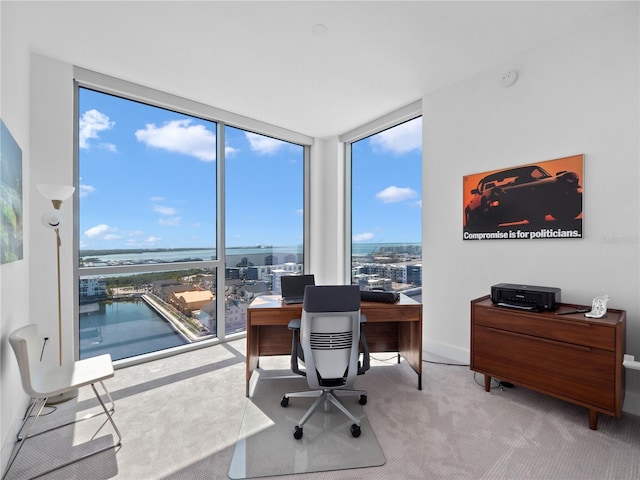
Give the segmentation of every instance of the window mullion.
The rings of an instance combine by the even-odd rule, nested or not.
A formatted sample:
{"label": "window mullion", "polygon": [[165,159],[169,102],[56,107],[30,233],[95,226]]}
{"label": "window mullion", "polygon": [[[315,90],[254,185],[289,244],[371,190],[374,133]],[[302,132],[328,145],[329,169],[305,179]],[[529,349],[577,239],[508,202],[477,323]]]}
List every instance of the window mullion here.
{"label": "window mullion", "polygon": [[217,283],[216,312],[217,310],[217,332],[219,340],[224,340],[226,335],[226,322],[225,315],[226,293],[226,268],[225,217],[225,126],[222,122],[218,122],[216,134],[216,185],[217,197],[216,201],[217,209],[216,215],[217,221],[216,229],[217,233],[216,246],[217,244],[217,258],[220,262],[216,277]]}

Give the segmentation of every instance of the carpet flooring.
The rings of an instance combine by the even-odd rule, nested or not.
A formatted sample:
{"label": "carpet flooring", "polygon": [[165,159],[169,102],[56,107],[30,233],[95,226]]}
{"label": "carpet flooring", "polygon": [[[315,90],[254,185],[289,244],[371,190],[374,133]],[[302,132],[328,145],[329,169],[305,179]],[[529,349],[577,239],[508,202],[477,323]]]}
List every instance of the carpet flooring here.
{"label": "carpet flooring", "polygon": [[[357,386],[368,391],[368,403],[362,408],[386,461],[383,466],[275,476],[269,478],[288,480],[410,480],[439,479],[628,480],[640,478],[640,417],[626,414],[619,420],[600,414],[597,431],[589,430],[587,410],[519,387],[485,391],[469,368],[425,363],[423,374],[423,390],[417,390],[415,374],[406,363],[396,364],[394,355],[376,354],[369,371],[358,379]],[[118,370],[115,377],[106,382],[116,402],[115,420],[123,435],[122,447],[115,451],[109,451],[42,477],[47,480],[100,480],[227,479],[249,401],[245,396],[245,340],[240,340]],[[6,480],[30,478],[42,466],[64,458],[68,453],[113,440],[109,425],[102,427],[99,418],[61,429],[54,436],[43,435],[34,443],[25,445]],[[97,404],[90,389],[82,389],[78,398],[58,406],[43,424],[96,410]],[[284,357],[263,357],[260,364],[264,371],[288,369],[288,359]],[[250,463],[269,463],[271,459],[258,454]]]}

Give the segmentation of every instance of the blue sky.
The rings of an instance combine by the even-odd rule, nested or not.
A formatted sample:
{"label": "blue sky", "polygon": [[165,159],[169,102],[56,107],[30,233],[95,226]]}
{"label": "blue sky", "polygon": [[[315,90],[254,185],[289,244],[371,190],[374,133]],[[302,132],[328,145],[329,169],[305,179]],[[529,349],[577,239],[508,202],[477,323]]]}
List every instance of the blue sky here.
{"label": "blue sky", "polygon": [[354,143],[352,150],[352,242],[357,243],[421,243],[422,193],[422,118],[420,117]]}
{"label": "blue sky", "polygon": [[[216,169],[216,124],[212,122],[81,88],[79,107],[80,195],[80,249],[90,249],[215,247]],[[303,147],[233,128],[228,126],[225,131],[226,217],[226,246],[293,245],[302,243],[303,219]],[[420,242],[420,206],[421,120],[417,119],[354,144],[354,204],[353,225],[354,241],[387,242]]]}

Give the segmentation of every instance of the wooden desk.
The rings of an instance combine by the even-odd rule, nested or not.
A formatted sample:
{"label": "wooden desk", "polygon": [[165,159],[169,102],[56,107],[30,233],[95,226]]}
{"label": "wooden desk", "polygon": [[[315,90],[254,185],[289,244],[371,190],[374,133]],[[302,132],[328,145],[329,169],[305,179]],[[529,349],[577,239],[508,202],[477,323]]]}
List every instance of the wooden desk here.
{"label": "wooden desk", "polygon": [[[373,302],[361,302],[361,311],[367,318],[365,333],[370,353],[379,352],[397,352],[407,360],[418,376],[418,388],[422,390],[422,304],[406,296],[401,294],[399,300],[392,304]],[[291,353],[292,332],[287,328],[290,319],[301,318],[302,304],[288,305],[282,303],[280,295],[266,295],[257,297],[248,308],[247,323],[246,378],[246,394],[249,395],[249,382],[253,371],[259,367],[259,356],[287,355]]]}

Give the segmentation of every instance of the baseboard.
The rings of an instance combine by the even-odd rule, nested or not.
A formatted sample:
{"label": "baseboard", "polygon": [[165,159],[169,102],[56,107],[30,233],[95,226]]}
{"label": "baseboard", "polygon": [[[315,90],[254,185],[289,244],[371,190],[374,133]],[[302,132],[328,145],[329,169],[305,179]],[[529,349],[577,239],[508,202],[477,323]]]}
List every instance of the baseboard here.
{"label": "baseboard", "polygon": [[630,392],[628,388],[625,392],[625,395],[623,407],[623,412],[638,416],[640,416],[640,393],[631,391]]}
{"label": "baseboard", "polygon": [[10,428],[9,430],[2,440],[0,466],[0,474],[4,473],[15,444],[15,439],[16,441],[14,430],[15,432],[15,428]]}
{"label": "baseboard", "polygon": [[25,412],[28,407],[30,399],[24,403],[24,408],[17,411],[8,429],[4,430],[5,435],[2,439],[0,466],[0,473],[4,473],[9,460],[14,448],[16,441],[16,437],[18,430],[22,425],[22,418],[17,414],[20,412]]}
{"label": "baseboard", "polygon": [[468,364],[470,361],[470,352],[469,350],[437,342],[423,340],[423,357],[429,354],[433,354],[446,359],[449,359],[457,363]]}

